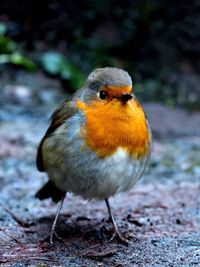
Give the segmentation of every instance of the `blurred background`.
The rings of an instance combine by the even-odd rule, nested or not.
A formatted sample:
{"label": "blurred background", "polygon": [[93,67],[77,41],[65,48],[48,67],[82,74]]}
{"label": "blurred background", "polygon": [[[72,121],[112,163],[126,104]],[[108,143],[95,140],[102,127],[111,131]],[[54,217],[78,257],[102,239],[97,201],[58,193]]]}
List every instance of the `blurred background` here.
{"label": "blurred background", "polygon": [[[133,79],[135,93],[145,110],[152,129],[154,142],[152,157],[144,177],[130,193],[115,197],[112,205],[118,216],[122,233],[129,238],[137,236],[141,241],[129,247],[130,255],[137,255],[137,264],[163,265],[162,259],[173,265],[200,263],[199,255],[200,225],[200,14],[200,2],[196,0],[185,1],[143,0],[107,0],[95,1],[83,0],[71,1],[41,0],[40,2],[32,0],[0,0],[0,192],[0,245],[0,254],[5,253],[5,262],[11,262],[17,259],[24,263],[26,254],[35,259],[41,252],[44,260],[52,261],[47,255],[35,246],[40,239],[47,236],[56,208],[50,200],[41,202],[34,197],[36,191],[47,179],[46,175],[37,171],[35,164],[37,146],[48,125],[50,115],[59,103],[65,98],[69,98],[83,83],[87,76],[94,68],[110,66],[126,69]],[[68,245],[76,255],[84,254],[84,248],[102,240],[98,226],[94,226],[92,222],[97,223],[106,216],[104,203],[86,204],[79,199],[71,198],[64,207],[63,216],[60,224],[66,233]],[[65,246],[62,251],[57,251],[57,255],[62,254],[58,263],[63,266],[80,266],[83,260],[69,265]],[[24,235],[21,219],[34,222]],[[131,258],[124,252],[118,256],[128,261],[123,266],[131,266]],[[15,255],[12,248],[16,245],[17,240],[23,243],[20,253],[20,243],[17,243],[18,251]],[[86,262],[84,266],[96,266],[97,261],[93,264]],[[105,260],[105,266],[121,266],[111,264]],[[28,243],[27,251],[23,248]]]}
{"label": "blurred background", "polygon": [[61,82],[64,90],[68,92],[76,89],[82,84],[84,77],[96,67],[111,66],[124,68],[129,71],[133,78],[137,94],[143,101],[160,101],[170,106],[181,106],[193,110],[200,109],[200,92],[199,88],[200,80],[199,74],[200,68],[200,5],[198,0],[176,2],[159,0],[141,1],[128,0],[120,1],[102,0],[100,4],[99,1],[59,1],[51,0],[38,2],[31,0],[9,0],[0,2],[0,65],[1,74],[10,71],[13,79],[13,73],[20,69],[36,73],[42,71]]}

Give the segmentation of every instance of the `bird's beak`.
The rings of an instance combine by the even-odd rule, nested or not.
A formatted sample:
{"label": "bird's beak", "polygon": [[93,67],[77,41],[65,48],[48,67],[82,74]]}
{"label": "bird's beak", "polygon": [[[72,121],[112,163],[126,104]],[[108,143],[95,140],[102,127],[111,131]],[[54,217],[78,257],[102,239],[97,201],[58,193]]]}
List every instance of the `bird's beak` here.
{"label": "bird's beak", "polygon": [[132,94],[124,93],[126,94],[123,94],[119,96],[115,97],[118,99],[123,103],[125,103],[133,98]]}

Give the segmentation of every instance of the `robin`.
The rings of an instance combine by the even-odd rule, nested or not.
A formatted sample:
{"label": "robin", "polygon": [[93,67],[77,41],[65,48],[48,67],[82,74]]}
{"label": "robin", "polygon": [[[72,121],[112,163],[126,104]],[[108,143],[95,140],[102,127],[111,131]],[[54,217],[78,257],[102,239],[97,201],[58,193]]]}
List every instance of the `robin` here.
{"label": "robin", "polygon": [[132,188],[137,181],[141,178],[150,155],[151,147],[151,131],[143,109],[137,100],[132,90],[132,80],[128,73],[122,69],[107,67],[103,68],[95,69],[88,77],[85,83],[74,95],[71,101],[64,101],[53,113],[51,119],[51,123],[40,143],[37,155],[37,167],[39,171],[48,173],[49,181],[37,192],[36,196],[40,199],[52,198],[53,201],[60,202],[57,213],[52,226],[50,238],[50,244],[53,244],[53,236],[56,235],[55,229],[57,220],[67,191],[87,199],[105,200],[114,229],[114,233],[122,242],[126,243],[127,241],[120,233],[112,213],[109,202],[109,197],[114,195],[119,192],[126,191]]}

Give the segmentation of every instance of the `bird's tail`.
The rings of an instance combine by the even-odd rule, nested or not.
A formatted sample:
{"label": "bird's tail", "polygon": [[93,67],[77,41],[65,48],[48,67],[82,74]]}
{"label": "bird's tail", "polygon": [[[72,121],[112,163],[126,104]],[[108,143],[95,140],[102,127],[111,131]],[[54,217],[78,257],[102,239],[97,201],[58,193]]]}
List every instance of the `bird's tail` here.
{"label": "bird's tail", "polygon": [[48,181],[36,194],[35,197],[40,199],[41,200],[49,198],[52,198],[53,201],[57,203],[58,202],[61,200],[66,193],[67,192],[64,192],[58,188],[56,186],[52,181]]}

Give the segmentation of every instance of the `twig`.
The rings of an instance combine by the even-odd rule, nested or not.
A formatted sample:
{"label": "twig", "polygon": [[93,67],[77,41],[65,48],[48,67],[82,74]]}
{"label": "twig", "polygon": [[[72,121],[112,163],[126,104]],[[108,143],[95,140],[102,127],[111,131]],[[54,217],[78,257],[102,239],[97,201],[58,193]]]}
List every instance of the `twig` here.
{"label": "twig", "polygon": [[24,221],[13,213],[10,209],[6,208],[4,208],[5,211],[9,213],[16,222],[21,226],[25,228],[27,228],[31,226],[31,223],[26,222]]}

